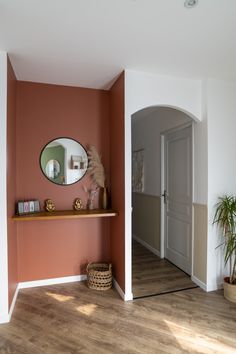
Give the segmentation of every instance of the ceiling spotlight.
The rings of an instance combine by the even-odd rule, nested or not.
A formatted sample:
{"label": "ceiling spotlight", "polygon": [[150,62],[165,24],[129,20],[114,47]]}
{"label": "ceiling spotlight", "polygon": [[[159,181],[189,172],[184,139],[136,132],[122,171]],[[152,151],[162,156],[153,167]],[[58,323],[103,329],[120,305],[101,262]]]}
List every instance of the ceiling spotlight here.
{"label": "ceiling spotlight", "polygon": [[198,3],[198,0],[185,0],[184,6],[187,8],[191,8],[195,7]]}

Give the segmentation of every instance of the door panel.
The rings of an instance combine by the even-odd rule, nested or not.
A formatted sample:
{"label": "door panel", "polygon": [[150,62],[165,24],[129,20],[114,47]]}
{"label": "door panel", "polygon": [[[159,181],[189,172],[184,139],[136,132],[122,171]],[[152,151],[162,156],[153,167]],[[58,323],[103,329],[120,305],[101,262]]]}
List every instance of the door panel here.
{"label": "door panel", "polygon": [[192,233],[192,127],[191,126],[180,129],[165,134],[165,150],[164,154],[165,158],[165,173],[164,182],[167,195],[165,207],[165,226],[165,257],[187,273],[191,275]]}
{"label": "door panel", "polygon": [[189,257],[189,241],[188,237],[187,240],[185,236],[189,231],[190,225],[183,221],[169,216],[167,218],[167,234],[171,235],[174,234],[178,234],[179,236],[178,238],[174,237],[168,237],[167,240],[167,248],[176,254],[184,257],[187,258]]}

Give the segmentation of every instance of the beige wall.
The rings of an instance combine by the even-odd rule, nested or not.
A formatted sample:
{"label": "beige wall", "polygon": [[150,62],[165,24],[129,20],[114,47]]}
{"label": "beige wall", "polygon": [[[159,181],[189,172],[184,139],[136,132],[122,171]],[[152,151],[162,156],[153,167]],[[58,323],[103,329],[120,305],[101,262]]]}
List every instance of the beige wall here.
{"label": "beige wall", "polygon": [[206,284],[207,278],[206,273],[207,275],[207,206],[202,204],[198,204],[194,203],[194,238],[193,261],[193,276],[195,277],[203,283]]}
{"label": "beige wall", "polygon": [[132,201],[133,209],[132,216],[133,234],[139,239],[143,241],[154,249],[158,251],[160,250],[160,197],[149,195],[142,193],[132,193],[133,200]]}

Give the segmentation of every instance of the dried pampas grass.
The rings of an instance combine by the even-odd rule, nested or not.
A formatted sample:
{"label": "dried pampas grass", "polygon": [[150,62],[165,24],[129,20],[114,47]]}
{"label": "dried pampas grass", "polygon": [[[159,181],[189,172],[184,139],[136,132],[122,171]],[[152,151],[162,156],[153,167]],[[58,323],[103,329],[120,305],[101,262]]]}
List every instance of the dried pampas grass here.
{"label": "dried pampas grass", "polygon": [[105,188],[105,173],[103,165],[101,161],[101,159],[95,147],[96,146],[89,146],[89,148],[87,152],[89,161],[89,167],[88,169],[92,177],[94,183],[95,183],[100,187]]}

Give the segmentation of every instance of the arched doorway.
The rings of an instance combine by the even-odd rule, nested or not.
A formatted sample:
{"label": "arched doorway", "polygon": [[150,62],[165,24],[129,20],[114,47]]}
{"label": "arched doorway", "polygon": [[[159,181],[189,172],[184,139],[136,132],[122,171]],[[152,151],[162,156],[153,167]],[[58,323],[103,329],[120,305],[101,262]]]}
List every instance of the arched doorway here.
{"label": "arched doorway", "polygon": [[[192,269],[192,175],[192,168],[193,164],[192,157],[192,117],[178,109],[170,107],[149,107],[132,114],[132,241],[132,281],[134,298],[194,287],[196,285],[191,281]],[[177,191],[176,196],[185,190],[185,182],[189,184],[188,188],[189,194],[188,199],[188,205],[181,203],[177,205],[177,198],[171,205],[170,200],[166,203],[165,187],[166,173],[170,173],[167,180],[172,183],[171,192]],[[161,257],[167,259],[187,272],[189,276],[167,261],[161,261]],[[184,221],[183,214],[184,209],[188,211],[188,220]],[[189,171],[188,176],[190,182],[184,181],[187,166]],[[168,145],[169,155],[160,149]],[[165,159],[169,156],[169,161],[167,170]],[[182,262],[186,266],[185,258],[188,258],[187,268],[182,266]],[[167,204],[172,207],[171,214],[167,208]],[[186,157],[188,162],[183,172]],[[182,184],[182,191],[179,190]],[[169,274],[169,279],[165,274]]]}

